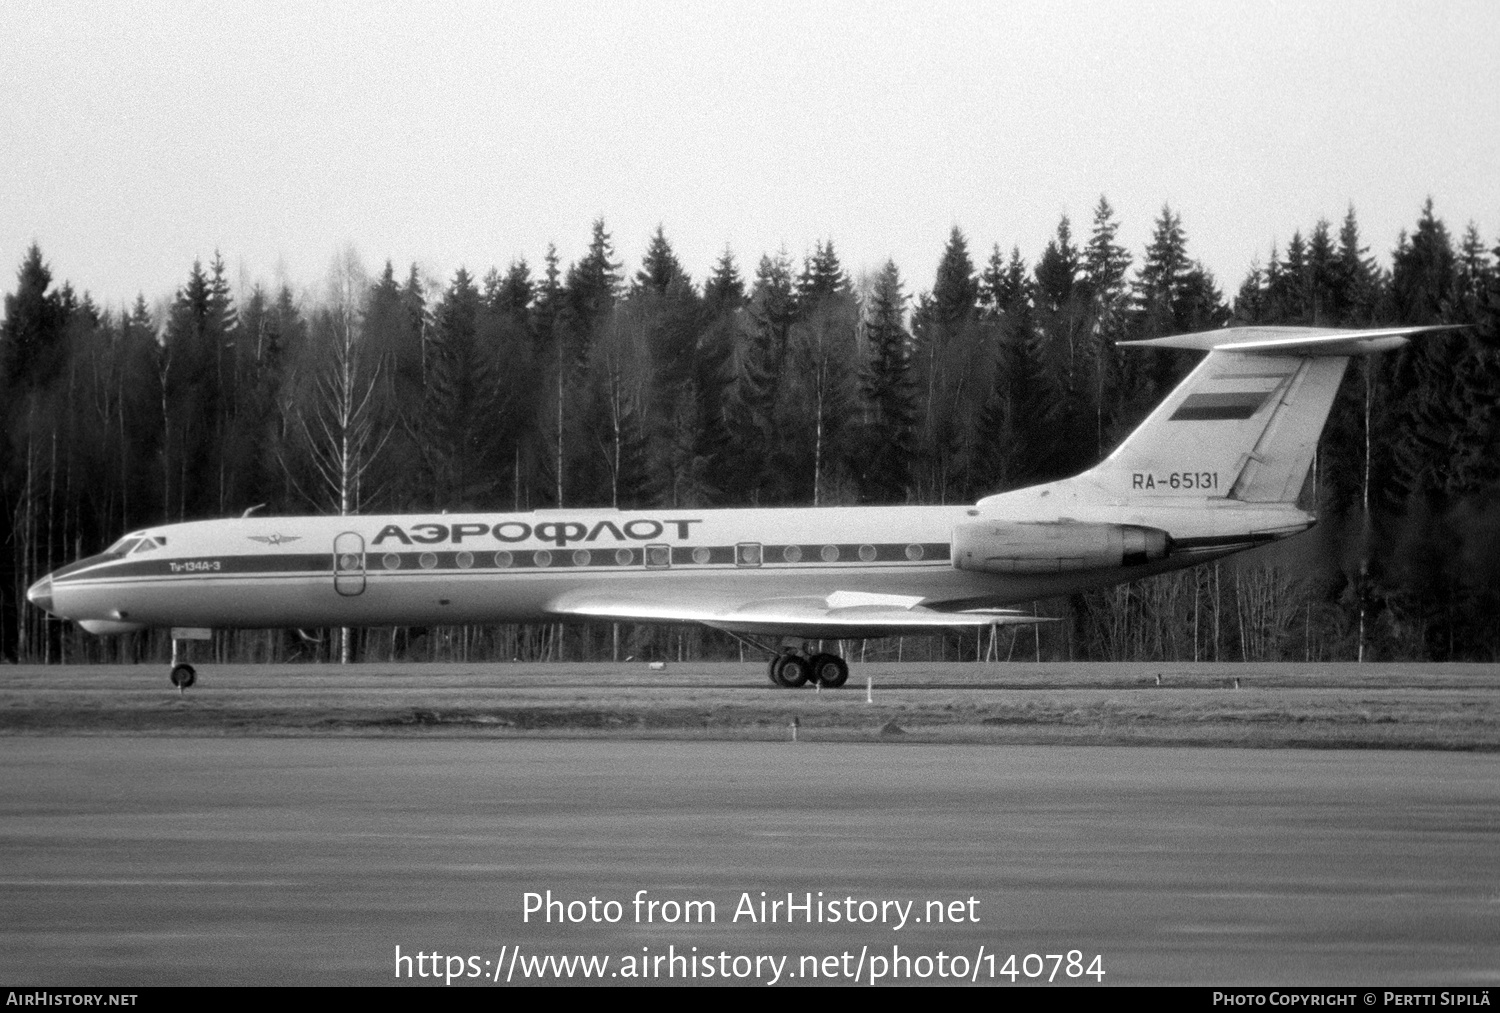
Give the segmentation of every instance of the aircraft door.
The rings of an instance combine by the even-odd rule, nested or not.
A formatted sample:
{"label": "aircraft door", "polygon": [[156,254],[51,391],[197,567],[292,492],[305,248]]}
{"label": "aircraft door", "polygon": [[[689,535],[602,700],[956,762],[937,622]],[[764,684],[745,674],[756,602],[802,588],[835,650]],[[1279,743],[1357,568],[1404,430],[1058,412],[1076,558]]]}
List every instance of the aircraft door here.
{"label": "aircraft door", "polygon": [[364,538],[360,534],[353,532],[343,532],[336,536],[334,544],[334,584],[336,592],[345,596],[357,596],[365,590],[366,582]]}

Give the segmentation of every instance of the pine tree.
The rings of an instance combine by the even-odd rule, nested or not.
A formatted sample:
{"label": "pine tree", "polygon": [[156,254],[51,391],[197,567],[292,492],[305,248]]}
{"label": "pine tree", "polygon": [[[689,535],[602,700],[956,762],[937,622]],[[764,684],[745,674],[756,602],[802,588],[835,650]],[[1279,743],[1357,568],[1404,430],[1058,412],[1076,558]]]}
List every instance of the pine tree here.
{"label": "pine tree", "polygon": [[1190,332],[1216,329],[1225,325],[1229,318],[1229,310],[1211,272],[1200,263],[1195,261],[1183,279],[1183,284],[1176,300],[1177,313],[1176,330],[1180,332]]}
{"label": "pine tree", "polygon": [[375,378],[380,390],[371,400],[372,426],[383,442],[375,482],[384,502],[398,512],[426,508],[432,504],[432,488],[424,479],[427,469],[422,440],[426,397],[424,344],[427,332],[425,306],[419,313],[415,301],[419,294],[415,286],[404,287],[396,280],[392,263],[388,259],[378,280],[367,288],[362,302],[361,351],[362,368]]}
{"label": "pine tree", "polygon": [[932,292],[932,320],[952,334],[973,316],[978,308],[979,288],[973,264],[968,252],[966,239],[958,227],[954,226],[938,268]]}
{"label": "pine tree", "polygon": [[627,301],[617,309],[604,339],[608,345],[595,356],[593,383],[607,411],[593,425],[596,444],[607,449],[608,502],[619,504],[643,504],[652,499],[669,505],[702,504],[709,493],[696,427],[701,417],[696,359],[704,315],[698,293],[659,226],[652,238]]}
{"label": "pine tree", "polygon": [[763,256],[758,266],[750,300],[750,313],[757,337],[758,356],[767,370],[772,383],[779,381],[785,360],[790,330],[798,311],[792,277],[790,259],[783,249],[775,258]]}
{"label": "pine tree", "polygon": [[1061,431],[1055,445],[1062,459],[1055,463],[1065,471],[1075,470],[1092,461],[1098,451],[1100,411],[1094,397],[1102,379],[1094,358],[1098,348],[1090,336],[1092,310],[1087,283],[1080,275],[1081,256],[1072,241],[1070,221],[1064,215],[1036,267],[1034,293],[1038,353],[1044,370],[1061,400],[1056,414]]}
{"label": "pine tree", "polygon": [[706,313],[711,319],[719,317],[723,313],[735,311],[743,305],[745,298],[744,282],[740,275],[732,253],[727,246],[715,266],[705,286],[703,295]]}
{"label": "pine tree", "polygon": [[233,334],[238,326],[238,315],[229,286],[226,267],[220,251],[216,250],[210,266],[210,310],[215,318],[215,325],[222,334]]}
{"label": "pine tree", "polygon": [[785,484],[775,470],[775,460],[789,456],[781,444],[785,435],[777,424],[775,409],[783,382],[791,328],[797,313],[790,259],[784,249],[775,257],[763,255],[735,341],[734,379],[725,407],[729,439],[726,449],[726,490],[732,503],[756,505],[773,502]]}
{"label": "pine tree", "polygon": [[1485,248],[1476,225],[1471,221],[1466,228],[1460,248],[1456,266],[1454,288],[1449,301],[1454,315],[1460,319],[1477,321],[1483,312],[1483,304],[1492,270],[1489,264],[1489,252]]}
{"label": "pine tree", "polygon": [[913,372],[919,392],[919,411],[915,459],[920,471],[912,476],[918,502],[945,502],[970,495],[974,483],[973,458],[979,439],[979,417],[993,366],[994,350],[979,322],[980,285],[962,232],[954,226],[938,265],[932,292],[919,296],[912,316]]}
{"label": "pine tree", "polygon": [[181,518],[222,516],[229,504],[225,495],[226,465],[221,407],[226,403],[225,346],[230,336],[222,329],[226,318],[221,290],[196,260],[187,283],[176,295],[163,341],[163,399],[165,499],[169,517]]}
{"label": "pine tree", "polygon": [[1102,459],[1106,450],[1105,439],[1121,370],[1120,354],[1115,345],[1127,335],[1129,294],[1126,278],[1132,259],[1128,251],[1115,242],[1119,227],[1111,207],[1102,195],[1095,211],[1092,234],[1084,253],[1084,275],[1091,306],[1094,374],[1093,380],[1094,434],[1095,460]]}
{"label": "pine tree", "polygon": [[258,420],[242,416],[245,407],[241,402],[241,383],[253,383],[255,368],[252,344],[241,340],[239,315],[230,288],[222,255],[217,249],[210,266],[209,305],[213,331],[218,335],[215,422],[220,463],[217,510],[221,514],[259,502],[259,488],[263,483],[256,467],[261,457],[254,450]]}
{"label": "pine tree", "polygon": [[537,290],[533,306],[533,332],[535,337],[537,362],[545,362],[548,401],[539,417],[535,431],[537,439],[533,456],[541,465],[541,475],[552,492],[554,506],[562,507],[566,491],[567,449],[567,395],[570,379],[566,339],[566,292],[560,280],[561,274],[555,245],[549,244],[542,281]]}
{"label": "pine tree", "polygon": [[608,324],[622,284],[621,264],[615,260],[612,242],[602,219],[595,219],[590,245],[582,259],[569,267],[561,295],[561,311],[553,322],[552,384],[555,410],[549,419],[551,451],[549,458],[554,475],[555,506],[563,507],[566,497],[598,500],[597,484],[587,480],[592,448],[576,440],[569,444],[569,432],[588,428],[583,413],[589,363],[594,358],[593,345],[600,340]]}
{"label": "pine tree", "polygon": [[5,318],[0,327],[0,364],[3,368],[3,384],[11,392],[20,392],[45,383],[60,366],[59,355],[66,313],[56,292],[48,293],[52,278],[50,268],[44,263],[38,246],[32,243],[17,273],[17,290],[4,299]]}
{"label": "pine tree", "polygon": [[561,310],[563,294],[558,255],[554,244],[549,244],[544,261],[545,266],[542,280],[535,290],[532,306],[533,330],[540,349],[550,349],[555,338],[556,320]]}
{"label": "pine tree", "polygon": [[237,417],[234,435],[236,446],[232,452],[247,475],[244,497],[254,502],[290,506],[279,502],[280,471],[276,464],[276,456],[280,446],[278,395],[284,379],[282,368],[284,362],[275,304],[264,288],[258,284],[253,287],[239,319],[242,370],[239,382],[241,409]]}
{"label": "pine tree", "polygon": [[1268,303],[1264,273],[1257,258],[1253,262],[1235,298],[1233,306],[1233,320],[1236,325],[1250,325],[1267,322],[1268,312]]}
{"label": "pine tree", "polygon": [[999,293],[1004,286],[1005,262],[998,245],[994,244],[985,268],[979,278],[979,294],[978,303],[980,316],[986,320],[998,319],[1002,311],[999,301]]}
{"label": "pine tree", "polygon": [[528,318],[536,293],[527,262],[522,258],[511,263],[503,279],[497,287],[491,306],[492,311],[508,317],[522,327],[528,329]]}
{"label": "pine tree", "polygon": [[702,479],[680,496],[681,505],[698,505],[724,501],[743,502],[736,491],[732,432],[740,421],[733,413],[736,374],[735,363],[740,329],[737,319],[746,300],[744,285],[731,251],[726,246],[704,287],[703,308],[704,326],[700,332],[693,363],[696,422],[693,426],[692,474]]}
{"label": "pine tree", "polygon": [[410,332],[417,336],[417,346],[420,351],[420,369],[421,383],[425,388],[427,373],[428,347],[432,328],[432,320],[427,301],[427,283],[414,262],[409,269],[407,279],[401,291],[401,304],[406,315]]}
{"label": "pine tree", "polygon": [[1273,318],[1280,323],[1291,324],[1306,324],[1309,318],[1307,291],[1308,274],[1306,244],[1300,232],[1296,230],[1288,244],[1285,258],[1280,263],[1268,291],[1268,299],[1271,304]]}
{"label": "pine tree", "polygon": [[1045,313],[1057,314],[1063,312],[1072,300],[1078,279],[1080,264],[1079,252],[1072,242],[1070,221],[1064,215],[1057,228],[1055,237],[1050,240],[1036,267],[1036,296],[1038,309]]}
{"label": "pine tree", "polygon": [[[1482,333],[1428,335],[1403,349],[1392,372],[1395,423],[1389,501],[1399,509],[1415,496],[1423,497],[1431,511],[1439,514],[1461,499],[1478,492],[1497,474],[1495,465],[1474,467],[1478,461],[1493,457],[1496,432],[1489,424],[1496,416],[1496,351],[1484,342]],[[1463,312],[1477,309],[1477,299],[1465,300],[1454,296],[1468,289],[1477,297],[1488,269],[1475,235],[1466,254],[1467,264],[1453,254],[1445,225],[1433,217],[1429,199],[1414,237],[1399,248],[1392,280],[1396,301],[1414,316],[1438,314],[1445,318],[1479,322]]]}
{"label": "pine tree", "polygon": [[673,285],[691,285],[691,280],[682,267],[664,234],[663,228],[660,224],[650,240],[640,269],[635,276],[634,285],[635,290],[649,290],[663,296]]}
{"label": "pine tree", "polygon": [[581,354],[585,352],[593,330],[602,324],[617,297],[621,282],[620,263],[614,260],[614,249],[603,219],[596,219],[593,224],[593,235],[585,256],[569,268],[565,285],[565,302],[570,314],[570,326],[581,343],[575,350]]}
{"label": "pine tree", "polygon": [[816,243],[814,255],[804,258],[804,268],[797,282],[796,301],[798,315],[804,319],[815,313],[825,299],[849,296],[853,288],[835,252],[831,238],[825,243]]}
{"label": "pine tree", "polygon": [[1333,317],[1339,325],[1359,325],[1371,322],[1379,296],[1378,290],[1379,276],[1373,259],[1367,256],[1368,249],[1362,246],[1355,211],[1351,204],[1340,229],[1334,282]]}
{"label": "pine tree", "polygon": [[993,250],[981,283],[982,304],[989,319],[1007,319],[1016,327],[1031,335],[1034,329],[1033,286],[1031,274],[1017,247],[1013,247],[1008,261],[1003,258],[997,244]]}
{"label": "pine tree", "polygon": [[116,425],[120,432],[121,457],[115,462],[121,473],[122,512],[118,530],[128,530],[163,516],[163,507],[158,498],[162,479],[158,470],[161,432],[157,364],[160,346],[156,326],[142,293],[138,295],[130,313],[122,315],[116,358]]}
{"label": "pine tree", "polygon": [[1004,263],[996,246],[985,274],[985,299],[996,334],[997,356],[979,423],[980,441],[975,463],[975,482],[979,493],[994,493],[1048,478],[1060,477],[1056,450],[1058,435],[1056,422],[1061,402],[1037,352],[1034,277],[1016,247]]}
{"label": "pine tree", "polygon": [[1443,304],[1452,287],[1455,274],[1456,260],[1447,227],[1434,216],[1432,198],[1427,198],[1416,229],[1409,239],[1402,233],[1393,257],[1391,288],[1397,319],[1407,324],[1439,322],[1443,317]]}
{"label": "pine tree", "polygon": [[435,312],[427,390],[425,444],[429,451],[439,505],[448,508],[474,508],[491,500],[499,469],[496,418],[500,410],[493,350],[480,341],[481,294],[464,268],[459,268]]}
{"label": "pine tree", "polygon": [[1309,323],[1315,326],[1329,326],[1334,321],[1337,310],[1339,278],[1339,261],[1331,234],[1331,227],[1327,219],[1319,219],[1309,238],[1306,255],[1308,278],[1306,289],[1308,302],[1307,311]]}
{"label": "pine tree", "polygon": [[1181,291],[1189,266],[1186,250],[1186,239],[1179,217],[1164,205],[1161,215],[1156,221],[1152,239],[1134,285],[1134,296],[1136,311],[1136,337],[1153,337],[1171,333],[1176,323],[1176,300]]}
{"label": "pine tree", "polygon": [[895,262],[889,259],[875,281],[866,321],[866,337],[870,352],[863,387],[866,406],[866,453],[863,480],[864,498],[873,503],[903,503],[910,498],[910,462],[913,451],[916,409],[911,371],[911,339],[903,324],[907,297],[902,291],[902,283]]}
{"label": "pine tree", "polygon": [[1083,254],[1083,274],[1102,330],[1108,332],[1113,330],[1109,323],[1122,309],[1127,293],[1125,277],[1131,262],[1131,256],[1127,250],[1116,242],[1119,225],[1114,218],[1114,211],[1102,194],[1095,211],[1091,236]]}
{"label": "pine tree", "polygon": [[70,289],[48,292],[53,277],[36,244],[31,244],[17,274],[17,291],[4,297],[5,319],[0,325],[0,420],[6,424],[5,438],[0,440],[0,492],[5,493],[0,518],[4,562],[0,564],[0,655],[27,660],[49,657],[53,637],[38,613],[24,607],[23,589],[62,560],[54,545],[60,532],[53,510],[59,470],[55,449],[67,423],[55,402],[56,379],[65,371],[69,331]]}
{"label": "pine tree", "polygon": [[1034,344],[1007,324],[1003,329],[993,384],[982,418],[983,450],[978,465],[981,492],[993,493],[1063,477],[1072,469],[1059,466],[1057,422],[1060,401],[1038,358]]}
{"label": "pine tree", "polygon": [[1491,654],[1497,645],[1492,635],[1473,636],[1474,631],[1493,625],[1494,608],[1500,604],[1500,568],[1494,553],[1495,505],[1500,499],[1500,464],[1494,449],[1500,442],[1500,341],[1496,340],[1494,282],[1488,259],[1472,229],[1455,257],[1444,225],[1432,215],[1430,200],[1411,239],[1402,238],[1392,279],[1393,300],[1413,314],[1432,314],[1434,301],[1441,319],[1478,324],[1462,333],[1423,336],[1401,351],[1385,376],[1392,392],[1383,435],[1390,448],[1381,461],[1385,527],[1397,536],[1385,554],[1381,590],[1394,617],[1425,634],[1422,657],[1449,659],[1480,651]]}

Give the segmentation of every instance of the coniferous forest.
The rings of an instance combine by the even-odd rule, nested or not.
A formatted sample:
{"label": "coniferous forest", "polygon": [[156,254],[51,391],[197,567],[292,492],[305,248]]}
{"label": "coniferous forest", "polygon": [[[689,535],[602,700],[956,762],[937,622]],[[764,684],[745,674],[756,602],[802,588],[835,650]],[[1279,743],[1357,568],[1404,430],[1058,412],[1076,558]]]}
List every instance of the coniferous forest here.
{"label": "coniferous forest", "polygon": [[[60,280],[36,246],[23,257],[0,324],[0,534],[0,654],[21,662],[138,661],[164,657],[163,633],[95,639],[30,607],[23,592],[38,576],[150,523],[260,514],[531,510],[535,508],[953,503],[1074,473],[1100,460],[1193,365],[1192,354],[1117,350],[1115,342],[1239,324],[1372,325],[1465,322],[1470,328],[1350,365],[1303,494],[1321,523],[1291,545],[1035,606],[1061,621],[1037,629],[845,644],[858,658],[1129,660],[1500,660],[1500,253],[1470,224],[1456,237],[1427,204],[1382,265],[1363,241],[1355,213],[1303,227],[1229,292],[1194,259],[1178,214],[1163,207],[1144,251],[1121,247],[1115,213],[1102,197],[1084,228],[1064,218],[1040,253],[976,247],[955,227],[931,274],[905,275],[895,264],[852,278],[828,238],[797,260],[783,251],[744,261],[727,248],[706,278],[689,277],[660,228],[635,271],[617,260],[606,224],[596,220],[586,255],[565,266],[551,248],[543,260],[436,279],[389,263],[370,274],[352,251],[339,256],[316,298],[260,287],[233,293],[221,257],[192,265],[170,302],[104,306]],[[356,659],[465,660],[740,657],[738,645],[710,630],[598,626],[406,628],[356,631]],[[326,660],[337,638],[284,631],[221,632],[210,647],[216,660]]]}

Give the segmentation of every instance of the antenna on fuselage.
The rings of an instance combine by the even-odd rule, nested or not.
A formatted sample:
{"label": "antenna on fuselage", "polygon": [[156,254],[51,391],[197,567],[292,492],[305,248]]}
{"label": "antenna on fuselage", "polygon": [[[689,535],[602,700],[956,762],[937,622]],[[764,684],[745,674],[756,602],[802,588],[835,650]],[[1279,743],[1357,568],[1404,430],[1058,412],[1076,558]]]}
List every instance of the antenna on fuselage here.
{"label": "antenna on fuselage", "polygon": [[265,507],[265,502],[260,504],[257,504],[248,508],[242,513],[241,518],[249,518],[254,512]]}

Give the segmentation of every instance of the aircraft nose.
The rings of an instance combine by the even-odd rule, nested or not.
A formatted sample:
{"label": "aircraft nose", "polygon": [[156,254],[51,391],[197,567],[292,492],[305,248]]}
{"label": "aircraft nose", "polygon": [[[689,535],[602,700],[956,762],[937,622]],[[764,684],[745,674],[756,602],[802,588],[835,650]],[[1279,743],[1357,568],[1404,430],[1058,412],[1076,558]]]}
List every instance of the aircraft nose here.
{"label": "aircraft nose", "polygon": [[50,573],[31,586],[27,592],[27,599],[34,605],[48,612],[49,614],[53,613],[52,580]]}

